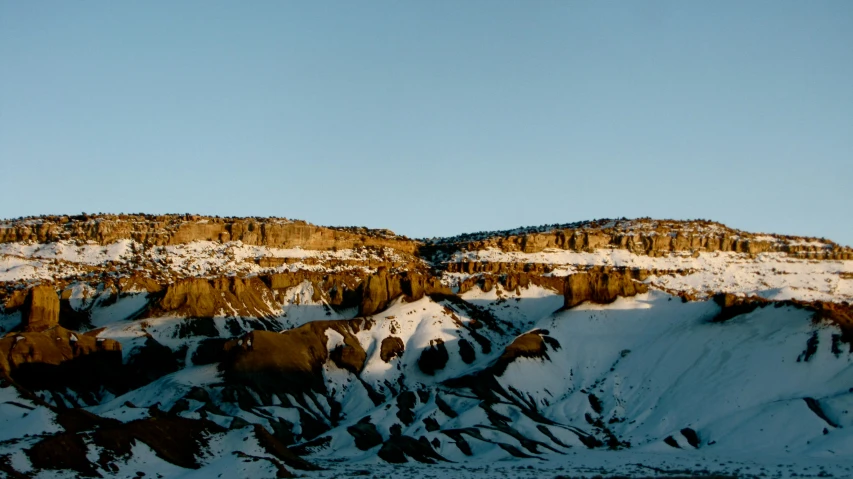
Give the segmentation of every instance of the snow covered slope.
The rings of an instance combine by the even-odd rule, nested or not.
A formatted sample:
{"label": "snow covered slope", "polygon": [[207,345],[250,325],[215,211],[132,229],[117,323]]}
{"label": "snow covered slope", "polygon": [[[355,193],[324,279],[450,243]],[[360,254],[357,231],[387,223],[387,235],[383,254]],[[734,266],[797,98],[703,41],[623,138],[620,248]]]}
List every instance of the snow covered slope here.
{"label": "snow covered slope", "polygon": [[[817,260],[792,257],[784,253],[764,253],[754,254],[728,252],[698,253],[672,252],[665,256],[653,257],[624,250],[603,249],[588,253],[562,250],[545,250],[537,253],[505,252],[492,248],[484,250],[455,253],[447,263],[473,262],[482,264],[497,263],[545,266],[546,276],[565,276],[594,267],[603,267],[645,270],[655,272],[646,282],[662,289],[705,297],[721,292],[759,296],[777,300],[794,299],[808,301],[853,301],[853,260]],[[465,280],[468,276],[456,274],[455,281]]]}

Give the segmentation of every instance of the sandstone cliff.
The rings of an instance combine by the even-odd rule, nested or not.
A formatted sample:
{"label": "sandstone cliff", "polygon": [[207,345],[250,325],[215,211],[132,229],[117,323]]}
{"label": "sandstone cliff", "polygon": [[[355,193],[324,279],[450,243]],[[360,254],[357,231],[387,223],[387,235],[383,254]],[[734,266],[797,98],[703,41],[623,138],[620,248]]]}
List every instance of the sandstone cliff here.
{"label": "sandstone cliff", "polygon": [[586,301],[603,304],[611,303],[621,296],[628,297],[648,291],[647,285],[634,281],[629,274],[618,272],[610,272],[606,273],[581,273],[568,276],[565,287],[565,307],[569,308]]}
{"label": "sandstone cliff", "polygon": [[286,248],[302,247],[306,249],[325,250],[349,248],[364,246],[387,247],[414,254],[419,244],[404,237],[395,236],[389,230],[373,230],[354,228],[331,228],[315,226],[302,221],[293,221],[281,218],[225,218],[190,215],[93,215],[88,216],[44,216],[6,222],[0,226],[0,243],[23,241],[49,242],[61,240],[93,241],[103,245],[123,239],[131,239],[148,245],[170,245],[188,243],[194,241],[241,241],[246,244]]}
{"label": "sandstone cliff", "polygon": [[24,320],[22,324],[24,331],[29,332],[41,332],[58,326],[60,305],[58,295],[52,286],[48,285],[39,285],[29,290],[24,306]]}
{"label": "sandstone cliff", "polygon": [[274,315],[272,293],[265,283],[256,277],[245,278],[233,277],[224,277],[213,279],[193,278],[181,280],[167,287],[165,294],[156,307],[149,311],[148,316],[155,316],[167,313],[196,318],[211,318],[218,315],[223,316],[262,317]]}
{"label": "sandstone cliff", "polygon": [[502,251],[532,253],[553,249],[587,252],[605,248],[624,249],[635,253],[654,256],[676,252],[731,252],[753,254],[768,252],[779,252],[817,259],[853,259],[853,249],[822,239],[791,236],[758,234],[732,229],[718,223],[706,221],[641,220],[605,220],[547,227],[533,228],[529,231],[517,232],[513,231],[477,234],[434,240],[426,244],[422,249],[427,256],[440,255],[462,250],[474,251],[494,248]]}

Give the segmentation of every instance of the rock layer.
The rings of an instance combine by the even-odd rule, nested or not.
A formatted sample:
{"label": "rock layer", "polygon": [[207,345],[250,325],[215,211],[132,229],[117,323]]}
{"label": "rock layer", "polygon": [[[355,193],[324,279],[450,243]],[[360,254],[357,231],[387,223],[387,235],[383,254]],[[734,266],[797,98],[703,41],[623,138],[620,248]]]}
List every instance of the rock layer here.
{"label": "rock layer", "polygon": [[657,256],[675,252],[730,252],[754,254],[766,252],[779,252],[817,259],[853,259],[853,249],[822,239],[806,237],[755,234],[729,228],[721,224],[708,221],[684,221],[639,219],[635,220],[603,220],[540,228],[536,231],[517,233],[512,231],[465,235],[454,238],[444,238],[430,242],[423,249],[427,256],[440,255],[462,250],[473,251],[494,248],[502,251],[532,253],[550,249],[590,252],[599,249],[623,249],[639,254]]}
{"label": "rock layer", "polygon": [[387,230],[371,230],[364,228],[329,228],[312,225],[303,221],[293,221],[281,218],[224,218],[193,215],[88,215],[84,216],[44,216],[8,222],[0,227],[0,243],[24,241],[51,242],[61,240],[92,241],[105,245],[123,239],[131,239],[147,245],[170,245],[201,241],[240,241],[246,244],[286,248],[300,248],[322,250],[350,248],[365,246],[388,247],[409,253],[417,251],[418,243],[407,238],[397,236]]}

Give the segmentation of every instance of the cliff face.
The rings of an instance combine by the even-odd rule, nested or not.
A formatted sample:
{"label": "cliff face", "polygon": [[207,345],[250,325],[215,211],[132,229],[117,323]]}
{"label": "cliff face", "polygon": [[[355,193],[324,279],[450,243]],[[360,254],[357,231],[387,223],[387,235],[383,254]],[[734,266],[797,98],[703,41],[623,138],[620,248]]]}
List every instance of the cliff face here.
{"label": "cliff face", "polygon": [[607,273],[581,273],[568,276],[565,287],[565,302],[564,307],[570,308],[587,301],[600,304],[605,304],[613,302],[619,297],[629,297],[648,291],[648,286],[642,283],[636,282],[629,274],[618,272],[609,272]]}
{"label": "cliff face", "polygon": [[25,332],[39,332],[54,328],[58,325],[60,305],[58,296],[52,286],[46,285],[38,285],[28,291],[27,297],[24,306],[25,314],[22,325]]}
{"label": "cliff face", "polygon": [[726,252],[754,254],[770,252],[786,253],[793,256],[820,259],[853,259],[853,250],[823,239],[789,236],[757,234],[732,229],[718,223],[703,221],[633,220],[603,220],[572,225],[557,226],[539,231],[498,233],[494,234],[487,233],[435,240],[425,246],[424,250],[433,254],[494,249],[509,252],[535,253],[550,249],[565,250],[579,252],[590,252],[600,249],[623,249],[638,254],[658,256],[674,252]]}
{"label": "cliff face", "polygon": [[275,314],[272,309],[273,299],[271,290],[257,277],[249,278],[225,277],[211,280],[199,278],[184,279],[168,286],[163,297],[148,315],[157,316],[168,313],[197,318],[211,318],[218,315],[223,316],[263,317]]}
{"label": "cliff face", "polygon": [[421,299],[425,295],[438,293],[443,294],[448,294],[452,291],[440,282],[439,278],[425,276],[416,272],[408,272],[397,275],[389,275],[385,269],[380,269],[376,274],[368,277],[364,284],[362,291],[362,299],[359,309],[360,315],[372,315],[386,308],[392,300],[404,295],[413,300]]}
{"label": "cliff face", "polygon": [[[799,297],[853,299],[846,291],[853,273],[830,263],[850,257],[851,251],[827,240],[742,232],[708,221],[611,220],[479,234],[418,242],[381,230],[325,228],[286,219],[218,218],[183,215],[100,215],[83,217],[44,217],[6,222],[0,226],[0,255],[13,262],[22,279],[6,281],[0,289],[0,298],[10,312],[25,305],[27,324],[36,329],[51,327],[42,317],[52,317],[57,305],[35,288],[23,305],[29,287],[49,278],[61,291],[80,283],[115,294],[147,293],[159,296],[146,315],[153,318],[167,313],[187,317],[211,318],[217,316],[265,317],[278,315],[278,305],[287,290],[304,283],[312,285],[311,300],[339,308],[357,308],[360,315],[376,314],[401,295],[413,300],[432,294],[462,294],[476,287],[488,292],[497,284],[511,291],[532,284],[567,295],[566,308],[585,300],[609,302],[616,296],[645,291],[648,284],[690,298],[707,297],[713,293],[781,289],[790,281],[781,274],[811,276],[815,291]],[[709,273],[749,277],[750,288],[743,287],[743,277],[729,286],[705,277]],[[784,257],[827,263],[810,263],[812,271]],[[764,272],[758,264],[774,264]]]}
{"label": "cliff face", "polygon": [[425,256],[462,250],[481,250],[493,248],[503,251],[533,253],[549,249],[588,251],[604,248],[624,249],[639,254],[654,255],[687,251],[749,253],[780,252],[793,255],[829,259],[853,259],[853,250],[824,239],[805,237],[759,234],[732,229],[711,221],[635,220],[605,220],[514,231],[464,235],[459,237],[434,239],[423,242],[395,235],[387,230],[372,230],[365,228],[333,228],[317,226],[302,221],[279,218],[225,218],[190,215],[92,215],[88,216],[45,216],[0,223],[0,243],[31,241],[42,243],[66,240],[106,245],[124,239],[133,240],[145,245],[156,246],[185,244],[195,241],[229,242],[238,241],[248,245],[316,250],[350,249],[361,247],[390,248],[409,254],[420,253]]}
{"label": "cliff face", "polygon": [[315,250],[348,249],[358,247],[387,247],[414,254],[419,243],[395,235],[387,230],[334,229],[316,226],[300,221],[270,218],[261,219],[208,217],[193,215],[94,215],[90,216],[39,217],[27,220],[7,222],[0,226],[0,243],[24,241],[51,242],[62,240],[90,241],[105,245],[127,238],[143,244],[157,246],[183,244],[195,241],[212,241],[217,242],[240,241],[249,245],[289,248],[298,247]]}

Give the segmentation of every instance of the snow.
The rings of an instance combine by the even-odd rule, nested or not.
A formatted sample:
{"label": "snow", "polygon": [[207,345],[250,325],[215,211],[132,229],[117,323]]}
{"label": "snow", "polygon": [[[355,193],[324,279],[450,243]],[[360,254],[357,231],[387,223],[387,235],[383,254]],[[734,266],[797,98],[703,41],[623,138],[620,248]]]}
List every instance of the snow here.
{"label": "snow", "polygon": [[[788,457],[784,470],[814,467],[816,457],[836,457],[840,472],[853,465],[842,457],[853,453],[853,439],[845,430],[830,427],[808,408],[804,398],[815,397],[837,424],[851,424],[853,417],[846,413],[853,404],[851,356],[830,351],[835,329],[826,325],[812,326],[809,312],[791,307],[766,307],[723,323],[708,322],[720,310],[712,301],[684,303],[658,290],[605,305],[588,304],[556,313],[535,303],[554,299],[555,294],[533,288],[520,298],[520,308],[511,315],[526,319],[526,325],[545,330],[561,347],[548,349],[548,359],[516,359],[497,380],[506,391],[518,390],[527,403],[536,404],[538,412],[557,423],[548,429],[572,450],[555,444],[515,405],[503,401],[493,409],[510,418],[512,427],[527,437],[551,445],[571,457],[570,461],[555,453],[541,450],[541,460],[511,460],[551,470],[596,462],[614,473],[629,471],[626,456],[638,463],[666,464],[678,454],[690,465],[714,466],[731,472],[736,466],[720,466],[715,459],[723,457],[741,469],[768,467],[779,457]],[[399,381],[396,363],[402,363],[408,390],[436,389],[459,415],[452,420],[440,414],[433,399],[416,405],[414,424],[403,427],[403,434],[442,440],[440,454],[478,468],[508,456],[496,443],[510,444],[528,453],[515,437],[484,426],[490,423],[477,399],[466,398],[464,390],[447,390],[440,382],[482,368],[482,362],[468,366],[456,360],[451,336],[445,338],[451,358],[445,370],[432,377],[416,372],[417,349],[427,346],[429,339],[446,333],[453,323],[436,318],[439,304],[426,299],[411,303],[398,302],[374,318],[376,325],[358,335],[369,356],[362,378],[372,384]],[[354,449],[346,427],[368,414],[384,438],[392,425],[399,422],[395,401],[362,411],[348,404],[349,419],[328,434],[333,438],[331,447],[310,457],[320,462],[337,456],[357,465],[376,456]],[[581,446],[571,428],[590,431],[584,415],[600,416],[589,405],[592,392],[602,403],[601,418],[619,438],[632,444],[630,451],[600,453]],[[420,419],[439,416],[442,429],[476,427],[487,443],[466,436],[476,457],[465,457],[439,432],[426,432]],[[387,364],[378,359],[375,341],[387,334],[391,320],[406,345],[406,353]],[[809,361],[797,362],[811,334],[817,334],[819,348]],[[504,291],[467,292],[468,300],[499,300]],[[702,442],[698,451],[688,444],[680,429],[688,427],[697,431]],[[680,452],[662,441],[669,435],[685,448]],[[342,381],[327,373],[327,380],[339,385]],[[754,451],[758,458],[742,455],[745,450]],[[788,466],[793,454],[803,458]],[[409,324],[405,315],[420,315]]]}
{"label": "snow", "polygon": [[[671,291],[692,293],[704,296],[718,292],[739,293],[762,296],[771,299],[785,299],[837,301],[853,301],[853,279],[847,279],[841,275],[853,273],[853,260],[813,260],[794,258],[782,253],[762,253],[751,257],[747,254],[727,252],[699,253],[696,258],[689,254],[673,253],[664,257],[653,257],[616,249],[601,249],[591,253],[560,250],[547,250],[537,253],[505,252],[495,249],[455,253],[450,262],[467,261],[546,264],[553,267],[552,276],[564,276],[595,266],[601,266],[664,271],[665,273],[646,280],[650,285]],[[467,276],[457,274],[449,282],[457,282]]]}
{"label": "snow", "polygon": [[519,332],[528,330],[540,319],[550,315],[562,307],[564,302],[563,295],[551,290],[534,285],[514,291],[506,291],[501,284],[496,284],[490,292],[483,292],[479,286],[476,286],[459,297],[471,303],[486,309],[495,316],[513,327]]}
{"label": "snow", "polygon": [[[141,441],[136,440],[131,448],[131,454],[126,458],[117,458],[116,464],[120,470],[112,476],[114,477],[131,477],[136,476],[138,471],[144,471],[146,475],[143,477],[180,477],[188,471],[186,469],[176,466],[160,458],[151,448]],[[102,470],[102,474],[110,474]]]}
{"label": "snow", "polygon": [[[196,241],[184,244],[151,247],[131,240],[122,240],[106,245],[91,243],[80,245],[74,242],[64,240],[51,243],[13,242],[0,244],[0,282],[9,282],[82,276],[90,268],[118,264],[135,269],[140,265],[181,277],[239,273],[246,274],[270,273],[303,270],[324,272],[354,270],[370,272],[375,270],[364,265],[373,262],[407,262],[413,258],[403,256],[391,248],[376,249],[370,248],[342,249],[335,251],[309,250],[298,248],[281,248],[247,245],[239,241],[222,243],[207,241]],[[261,267],[257,261],[262,258],[284,260],[281,266]]]}
{"label": "snow", "polygon": [[[156,405],[162,410],[167,411],[193,387],[201,387],[221,380],[216,364],[211,365],[195,366],[186,368],[160,378],[140,388],[129,392],[102,404],[87,408],[90,412],[101,415],[119,409],[126,408],[125,403],[129,402],[141,409]],[[123,420],[123,417],[115,417]]]}
{"label": "snow", "polygon": [[144,309],[148,305],[149,299],[147,293],[133,293],[119,296],[115,303],[97,308],[91,309],[90,323],[96,328],[107,326],[115,323],[119,321],[123,321],[133,317]]}
{"label": "snow", "polygon": [[74,263],[90,265],[98,265],[113,261],[121,261],[129,256],[136,244],[133,240],[119,240],[113,243],[103,246],[93,243],[79,245],[70,241],[60,241],[51,243],[13,242],[0,244],[0,255],[29,258],[36,258],[54,260],[60,260]]}
{"label": "snow", "polygon": [[[210,442],[209,453],[201,468],[191,471],[183,470],[183,474],[176,476],[182,479],[205,479],[213,477],[232,478],[244,477],[263,478],[272,478],[277,477],[277,470],[269,460],[258,460],[252,458],[272,458],[258,443],[256,439],[251,433],[251,429],[240,429],[212,438]],[[250,456],[250,458],[239,457],[238,452]]]}
{"label": "snow", "polygon": [[[330,445],[307,458],[330,469],[299,473],[306,477],[335,477],[366,469],[380,475],[471,477],[555,477],[655,473],[642,465],[674,470],[704,470],[743,474],[818,474],[820,465],[838,477],[848,477],[853,469],[853,427],[852,356],[831,351],[836,328],[826,324],[813,325],[809,311],[788,307],[764,307],[721,324],[708,322],[720,310],[713,301],[684,302],[658,290],[604,305],[586,304],[561,312],[562,295],[536,286],[508,291],[497,285],[487,293],[476,287],[462,295],[462,299],[491,313],[507,335],[482,326],[478,331],[492,342],[492,352],[485,353],[466,328],[473,320],[462,305],[427,297],[411,302],[396,300],[388,309],[369,318],[373,325],[354,334],[367,353],[367,362],[360,378],[328,361],[322,371],[330,396],[342,406],[343,420],[328,433]],[[312,393],[300,398],[307,407],[283,407],[278,399],[247,411],[223,398],[217,365],[188,367],[87,410],[123,421],[147,417],[147,408],[154,405],[167,411],[194,387],[204,388],[224,415],[207,413],[209,418],[227,428],[235,416],[272,430],[272,422],[280,418],[294,425],[293,434],[301,434],[302,413],[326,418],[330,405],[322,395]],[[368,416],[386,441],[392,426],[401,425],[398,404],[387,385],[428,392],[426,400],[417,397],[411,425],[402,425],[402,434],[439,441],[438,452],[456,464],[391,466],[376,458],[376,449],[359,451],[346,428]],[[231,453],[237,451],[257,457],[267,457],[247,430],[236,430],[214,437],[198,471],[171,467],[142,446],[115,477],[135,469],[160,472],[164,477],[275,476],[269,460],[248,461]],[[547,358],[518,358],[495,380],[510,396],[488,406],[510,420],[508,424],[527,439],[543,443],[534,454],[516,437],[493,427],[482,402],[469,390],[448,388],[443,381],[482,370],[492,363],[516,334],[534,329],[542,329],[561,346],[548,346]],[[594,432],[585,415],[600,419],[622,441],[631,442],[631,449],[619,451],[588,450],[573,431]],[[416,364],[423,349],[443,338],[450,360],[433,376],[422,373]],[[426,431],[423,419],[436,419],[443,429],[472,428],[482,439],[464,435],[475,456],[465,456],[449,437],[440,431]],[[393,334],[405,344],[404,354],[386,363],[379,356],[381,340]],[[458,340],[469,339],[477,354],[471,365],[460,360]],[[549,436],[518,405],[529,404],[552,423],[546,426]],[[30,418],[34,425],[13,424],[14,430],[36,430],[49,426],[50,414]],[[807,361],[797,361],[813,333],[818,339],[817,352]],[[815,398],[836,427],[831,426],[809,408],[805,398]],[[697,431],[701,443],[698,450],[690,446],[681,430],[687,427]],[[293,289],[291,298],[308,301],[312,294],[305,283]],[[343,334],[327,329],[327,349],[342,344]],[[458,414],[451,419],[437,408],[436,393]],[[364,382],[387,399],[377,406],[369,399]],[[200,401],[190,401],[183,417],[199,417]],[[500,444],[513,446],[534,459],[513,458]],[[6,401],[0,401],[0,412],[20,421]],[[588,394],[595,394],[602,406],[600,414],[592,408]],[[683,449],[675,449],[662,441],[670,435]],[[105,333],[121,331],[111,324]],[[175,319],[155,318],[165,324]]]}
{"label": "snow", "polygon": [[89,303],[96,293],[96,289],[85,283],[78,282],[73,284],[69,287],[70,291],[69,304],[73,309],[79,311],[90,305]]}
{"label": "snow", "polygon": [[[11,282],[27,280],[44,279],[51,279],[53,276],[53,267],[47,263],[40,261],[21,258],[10,256],[0,256],[0,282]],[[72,268],[73,271],[68,271],[68,274],[77,274],[80,270]]]}
{"label": "snow", "polygon": [[34,435],[57,432],[62,429],[54,423],[55,414],[47,408],[38,405],[21,397],[13,386],[0,387],[0,442],[29,435]]}
{"label": "snow", "polygon": [[300,284],[287,290],[277,298],[282,304],[273,306],[272,310],[279,311],[278,316],[275,320],[287,329],[297,327],[314,320],[327,320],[350,319],[356,316],[357,308],[346,310],[335,309],[324,300],[313,301],[314,288],[310,281],[305,280]]}
{"label": "snow", "polygon": [[404,477],[418,479],[441,477],[475,479],[512,478],[573,477],[581,478],[608,477],[683,477],[693,472],[698,477],[711,473],[741,477],[832,477],[845,478],[853,475],[850,459],[843,458],[823,458],[782,455],[755,456],[748,454],[725,455],[706,452],[673,450],[649,452],[571,450],[564,456],[541,459],[507,459],[504,454],[490,457],[471,445],[475,452],[475,457],[464,456],[461,462],[427,465],[411,461],[401,466],[367,460],[347,463],[331,460],[323,460],[319,463],[329,469],[324,471],[301,472],[305,477],[318,478],[353,477],[364,475],[375,477]]}

